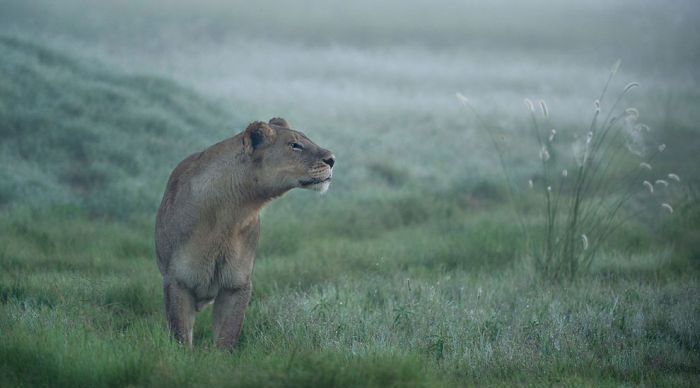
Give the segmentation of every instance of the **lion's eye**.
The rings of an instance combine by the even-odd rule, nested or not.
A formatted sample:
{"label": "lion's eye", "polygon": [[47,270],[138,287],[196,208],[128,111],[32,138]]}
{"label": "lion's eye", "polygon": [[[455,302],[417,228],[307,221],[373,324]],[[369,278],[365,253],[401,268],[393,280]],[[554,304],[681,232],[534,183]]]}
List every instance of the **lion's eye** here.
{"label": "lion's eye", "polygon": [[297,143],[289,143],[290,147],[295,151],[302,151],[304,148],[301,144]]}

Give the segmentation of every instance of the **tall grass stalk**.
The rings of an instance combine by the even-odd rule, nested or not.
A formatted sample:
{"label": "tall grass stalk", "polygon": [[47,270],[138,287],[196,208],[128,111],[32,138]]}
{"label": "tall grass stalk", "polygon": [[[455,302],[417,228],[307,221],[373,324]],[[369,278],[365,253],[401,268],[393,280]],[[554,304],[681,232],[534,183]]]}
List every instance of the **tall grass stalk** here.
{"label": "tall grass stalk", "polygon": [[[628,93],[639,85],[635,82],[629,83],[603,113],[608,89],[619,67],[619,60],[611,70],[600,95],[594,103],[594,112],[586,133],[575,135],[569,162],[559,162],[550,156],[564,144],[558,144],[557,130],[546,131],[550,124],[550,112],[545,102],[540,100],[541,118],[530,100],[525,98],[525,105],[529,113],[530,129],[539,149],[538,182],[529,181],[529,190],[533,191],[541,205],[541,216],[545,221],[526,221],[524,202],[527,196],[526,189],[512,183],[519,181],[513,177],[506,161],[506,148],[497,141],[493,130],[464,96],[458,93],[457,97],[473,112],[482,129],[486,132],[498,156],[516,216],[526,238],[526,251],[531,258],[537,273],[544,279],[554,281],[573,280],[581,272],[589,269],[601,247],[616,230],[635,213],[622,215],[621,211],[634,195],[648,187],[648,196],[654,196],[654,181],[665,188],[669,185],[668,174],[653,178],[652,163],[657,154],[665,150],[665,145],[660,145],[651,153],[645,151],[644,143],[638,144],[649,127],[637,123],[638,112],[635,108],[620,109],[620,105]],[[630,166],[628,155],[641,159]],[[669,210],[671,205],[659,202],[660,207]]]}

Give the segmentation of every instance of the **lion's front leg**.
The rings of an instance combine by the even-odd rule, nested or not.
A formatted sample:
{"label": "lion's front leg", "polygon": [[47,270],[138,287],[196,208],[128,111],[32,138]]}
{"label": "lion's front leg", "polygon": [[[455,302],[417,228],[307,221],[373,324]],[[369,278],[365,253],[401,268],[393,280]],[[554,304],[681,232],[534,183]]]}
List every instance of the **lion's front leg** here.
{"label": "lion's front leg", "polygon": [[252,287],[250,281],[244,286],[237,289],[221,289],[215,299],[213,315],[213,329],[214,341],[219,348],[226,349],[232,349],[237,342],[239,338],[244,318],[244,314],[250,299]]}
{"label": "lion's front leg", "polygon": [[195,299],[191,291],[180,284],[176,281],[164,281],[164,295],[167,319],[172,334],[177,341],[191,349],[192,347],[192,336],[195,314]]}

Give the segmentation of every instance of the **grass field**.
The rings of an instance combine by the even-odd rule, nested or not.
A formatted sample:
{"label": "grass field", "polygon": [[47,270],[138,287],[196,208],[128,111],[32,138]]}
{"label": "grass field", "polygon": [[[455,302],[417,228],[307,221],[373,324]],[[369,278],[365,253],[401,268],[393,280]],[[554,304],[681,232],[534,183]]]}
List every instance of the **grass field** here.
{"label": "grass field", "polygon": [[[106,2],[97,8],[81,0],[7,2],[0,7],[0,386],[472,386],[476,385],[693,386],[700,384],[700,277],[699,133],[698,6],[691,1],[662,4],[651,1],[532,3],[498,2],[352,2],[258,2],[255,6],[211,0],[194,7],[186,2]],[[248,122],[281,115],[338,156],[333,186],[325,196],[295,191],[265,208],[251,301],[239,346],[232,354],[213,349],[210,308],[197,316],[192,353],[170,341],[163,312],[161,280],[152,252],[154,216],[169,172],[185,156],[242,130]],[[616,92],[633,80],[642,84],[625,101],[651,129],[645,145],[666,144],[667,150],[653,162],[655,174],[677,173],[682,179],[672,194],[633,197],[623,215],[637,214],[606,241],[591,267],[571,282],[551,282],[538,276],[525,249],[525,238],[513,215],[498,160],[478,121],[453,96],[463,92],[493,129],[507,140],[507,162],[516,189],[527,191],[527,180],[538,182],[538,148],[531,134],[523,98],[547,100],[550,122],[563,142],[554,156],[560,169],[572,160],[569,144],[586,129],[610,67],[618,57],[624,62],[610,89]],[[525,194],[524,216],[534,226],[542,225],[536,197]],[[657,205],[661,196],[675,207],[671,215]],[[614,183],[620,170],[612,169],[607,179]]]}

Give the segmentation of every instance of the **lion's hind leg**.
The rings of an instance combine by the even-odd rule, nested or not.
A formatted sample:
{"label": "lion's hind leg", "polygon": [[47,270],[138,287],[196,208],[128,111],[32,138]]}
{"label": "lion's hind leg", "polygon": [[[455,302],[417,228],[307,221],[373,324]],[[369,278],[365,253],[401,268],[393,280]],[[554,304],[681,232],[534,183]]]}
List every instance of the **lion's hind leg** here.
{"label": "lion's hind leg", "polygon": [[235,289],[228,289],[222,288],[215,299],[213,315],[214,322],[213,333],[215,342],[218,347],[224,349],[232,349],[238,340],[243,323],[245,310],[246,310],[251,294],[251,284],[247,283],[245,286]]}

